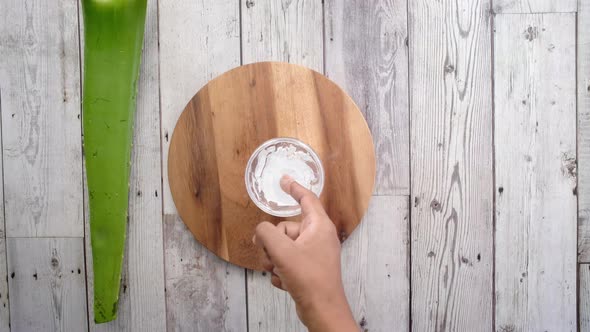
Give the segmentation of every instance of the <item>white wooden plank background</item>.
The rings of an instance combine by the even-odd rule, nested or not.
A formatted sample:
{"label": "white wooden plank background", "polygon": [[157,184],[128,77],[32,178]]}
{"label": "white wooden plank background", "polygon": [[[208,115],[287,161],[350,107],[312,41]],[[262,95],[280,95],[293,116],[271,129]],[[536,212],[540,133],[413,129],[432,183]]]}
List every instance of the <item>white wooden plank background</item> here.
{"label": "white wooden plank background", "polygon": [[536,13],[575,12],[577,7],[576,0],[493,0],[493,9],[495,13]]}
{"label": "white wooden plank background", "polygon": [[494,0],[494,13],[508,14],[519,13],[524,13],[528,14],[533,13],[564,13],[575,12],[577,7],[576,0]]}
{"label": "white wooden plank background", "polygon": [[10,296],[10,308],[11,326],[13,331],[87,331],[86,296],[85,280],[84,271],[83,238],[9,238],[7,241]]}
{"label": "white wooden plank background", "polygon": [[[375,143],[377,158],[376,195],[409,195],[408,53],[407,42],[407,2],[402,0],[372,1],[330,1],[325,1],[325,61],[326,75],[346,90],[360,107],[370,127]],[[362,330],[379,331],[409,331],[409,301],[409,208],[407,196],[375,196],[363,222],[343,245],[342,260],[344,285],[354,315]]]}
{"label": "white wooden plank background", "polygon": [[253,1],[252,0],[241,1],[242,24],[242,56],[243,64],[261,61],[281,61],[299,64],[323,73],[323,12],[321,0],[294,0],[284,1],[262,0]]}
{"label": "white wooden plank background", "polygon": [[211,79],[224,72],[240,65],[240,27],[239,2],[234,0],[179,1],[174,0],[159,0],[160,86],[161,95],[163,187],[164,239],[167,318],[168,331],[244,331],[246,327],[245,273],[243,269],[220,260],[197,242],[179,218],[170,195],[167,178],[167,163],[169,144],[176,121],[190,98]]}
{"label": "white wooden plank background", "polygon": [[82,209],[82,181],[80,125],[80,108],[77,3],[72,1],[0,1],[0,34],[2,38],[0,45],[0,81],[2,85],[2,121],[6,231],[8,236],[83,236]]}
{"label": "white wooden plank background", "polygon": [[489,331],[492,326],[492,238],[493,187],[492,176],[492,135],[490,9],[489,1],[460,2],[448,0],[436,2],[417,0],[409,2],[409,10],[411,149],[411,194],[412,328],[416,331],[439,330],[468,331]]}
{"label": "white wooden plank background", "polygon": [[578,186],[577,190],[578,196],[578,258],[580,262],[590,262],[590,0],[579,0],[577,19],[577,105],[578,131],[577,142],[578,164]]}
{"label": "white wooden plank background", "polygon": [[590,264],[580,264],[579,267],[579,308],[579,331],[586,332],[590,331]]}
{"label": "white wooden plank background", "polygon": [[367,213],[362,223],[343,244],[342,251],[342,273],[347,297],[354,315],[362,331],[397,331],[401,332],[410,330],[410,307],[409,224],[409,200],[407,196],[373,196]]}
{"label": "white wooden plank background", "polygon": [[517,331],[575,331],[576,326],[576,197],[574,192],[576,184],[575,35],[575,14],[533,14],[529,15],[497,15],[495,21],[494,47],[495,109],[496,241],[495,279],[496,301],[496,328]]}
{"label": "white wooden plank background", "polygon": [[408,80],[407,13],[407,0],[351,0],[347,1],[327,0],[325,4],[325,31],[326,75],[346,90],[361,109],[369,125],[374,140],[377,162],[375,195],[409,195],[409,145]]}
{"label": "white wooden plank background", "polygon": [[[0,187],[0,213],[0,332],[6,332],[10,331],[10,322],[8,294],[8,276],[7,269],[6,240],[5,225],[4,202],[4,196],[3,183]],[[2,104],[1,87],[1,82],[0,84],[0,115],[1,113]],[[0,157],[0,174],[3,174],[2,159]],[[0,147],[2,146],[1,123],[0,121]]]}
{"label": "white wooden plank background", "polygon": [[[164,267],[163,256],[161,175],[160,126],[158,55],[157,3],[149,0],[148,6],[137,101],[130,182],[129,220],[127,234],[125,255],[119,299],[118,317],[115,321],[104,324],[94,324],[93,305],[89,306],[90,327],[91,331],[166,331]],[[93,304],[93,292],[92,263],[89,224],[86,233],[86,258],[88,273],[88,293],[89,303]]]}
{"label": "white wooden plank background", "polygon": [[[575,180],[554,171],[555,167],[575,174],[575,131],[574,97],[574,14],[506,15],[502,13],[571,12],[578,10],[578,137],[579,261],[590,261],[590,210],[587,169],[590,158],[590,107],[587,29],[590,0],[494,0],[464,1],[390,0],[350,1],[150,0],[137,111],[130,203],[130,217],[118,320],[107,325],[88,324],[93,331],[195,331],[303,331],[289,296],[272,288],[267,277],[224,263],[197,243],[177,215],[167,184],[167,149],[175,123],[188,99],[208,80],[244,62],[279,60],[302,64],[325,73],[350,93],[363,111],[373,132],[379,157],[376,194],[373,200],[364,222],[343,245],[343,274],[346,291],[360,326],[369,331],[406,330],[417,330],[481,330],[516,331],[545,327],[561,331],[575,330]],[[8,236],[69,238],[8,238],[8,269],[0,225],[0,331],[9,331],[9,310],[12,330],[87,330],[86,294],[90,297],[88,317],[92,318],[92,269],[88,269],[89,290],[85,288],[82,160],[80,150],[80,69],[76,2],[9,1],[0,2],[0,105],[4,170],[6,230]],[[496,186],[496,275],[492,276],[492,156],[491,38],[502,54],[495,53],[495,112]],[[590,330],[587,309],[590,298],[587,265],[580,265],[580,329]],[[492,36],[490,6],[495,13],[496,26],[504,23],[504,37]],[[540,131],[534,133],[523,111],[534,108]],[[512,94],[534,91],[526,98],[508,98],[509,83],[501,86],[498,79],[512,81]],[[543,209],[525,211],[529,216],[514,215],[520,207],[546,203]],[[526,192],[514,184],[535,178],[535,191]],[[552,30],[529,30],[527,22],[547,24]],[[494,276],[496,283],[496,312],[491,307]],[[558,218],[559,223],[537,222],[538,218]],[[91,267],[90,246],[86,245],[86,266]],[[551,110],[560,108],[567,115],[555,117]],[[520,272],[525,256],[528,266],[525,276]],[[519,227],[518,220],[530,220],[528,228]],[[508,301],[508,292],[518,292],[514,301]],[[412,221],[405,219],[410,201]],[[58,259],[57,269],[50,264],[53,255]],[[528,144],[515,144],[515,135]],[[519,199],[509,203],[508,194]],[[410,237],[412,246],[410,275]]]}
{"label": "white wooden plank background", "polygon": [[[242,1],[242,56],[243,64],[261,61],[280,61],[294,63],[306,66],[319,72],[323,72],[323,13],[322,2],[318,0],[307,1],[301,0],[285,1],[260,0],[256,1]],[[270,274],[248,271],[247,281],[248,303],[248,319],[250,331],[305,331],[304,326],[300,323],[295,310],[295,305],[286,293],[273,287],[270,283]]]}

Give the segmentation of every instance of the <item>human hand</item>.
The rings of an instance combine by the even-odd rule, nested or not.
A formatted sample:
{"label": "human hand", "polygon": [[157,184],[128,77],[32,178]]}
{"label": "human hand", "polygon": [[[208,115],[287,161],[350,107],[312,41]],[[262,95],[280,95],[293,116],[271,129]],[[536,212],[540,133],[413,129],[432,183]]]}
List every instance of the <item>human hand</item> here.
{"label": "human hand", "polygon": [[268,222],[262,222],[258,225],[253,239],[254,243],[264,249],[266,256],[263,262],[264,269],[272,273],[271,282],[274,286],[289,292],[295,302],[298,316],[311,332],[320,331],[358,331],[344,293],[341,275],[340,253],[341,247],[335,226],[326,213],[317,196],[286,175],[281,180],[281,187],[301,205],[303,218],[301,222],[285,221],[275,225]]}

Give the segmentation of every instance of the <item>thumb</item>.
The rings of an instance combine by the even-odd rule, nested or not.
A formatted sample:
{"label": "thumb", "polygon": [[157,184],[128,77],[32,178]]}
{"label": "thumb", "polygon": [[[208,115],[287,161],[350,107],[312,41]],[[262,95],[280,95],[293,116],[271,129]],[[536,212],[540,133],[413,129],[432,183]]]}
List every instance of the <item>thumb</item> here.
{"label": "thumb", "polygon": [[268,222],[261,222],[256,228],[253,240],[256,245],[264,249],[270,260],[275,266],[280,267],[284,265],[288,260],[289,253],[294,246],[293,240],[286,235],[284,231],[282,231],[274,225]]}

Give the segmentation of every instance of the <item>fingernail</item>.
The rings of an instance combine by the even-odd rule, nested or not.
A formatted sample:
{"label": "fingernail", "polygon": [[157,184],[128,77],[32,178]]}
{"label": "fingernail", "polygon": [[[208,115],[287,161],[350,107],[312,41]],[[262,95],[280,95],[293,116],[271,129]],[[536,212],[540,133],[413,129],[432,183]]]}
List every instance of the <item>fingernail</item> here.
{"label": "fingernail", "polygon": [[291,176],[287,175],[283,175],[280,181],[281,188],[286,192],[288,193],[289,187],[290,185],[294,180]]}
{"label": "fingernail", "polygon": [[256,235],[253,235],[252,239],[252,243],[256,244]]}

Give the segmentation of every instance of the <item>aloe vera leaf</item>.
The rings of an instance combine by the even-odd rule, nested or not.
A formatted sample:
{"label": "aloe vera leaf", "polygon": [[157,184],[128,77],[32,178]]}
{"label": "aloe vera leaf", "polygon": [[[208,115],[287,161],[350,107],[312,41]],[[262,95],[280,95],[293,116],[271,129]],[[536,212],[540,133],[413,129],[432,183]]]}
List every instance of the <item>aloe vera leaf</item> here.
{"label": "aloe vera leaf", "polygon": [[140,64],[147,4],[147,0],[83,0],[84,38],[83,125],[90,216],[90,225],[94,280],[94,319],[98,324],[116,319],[128,210],[128,194],[130,165],[137,86]]}

